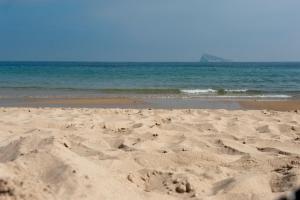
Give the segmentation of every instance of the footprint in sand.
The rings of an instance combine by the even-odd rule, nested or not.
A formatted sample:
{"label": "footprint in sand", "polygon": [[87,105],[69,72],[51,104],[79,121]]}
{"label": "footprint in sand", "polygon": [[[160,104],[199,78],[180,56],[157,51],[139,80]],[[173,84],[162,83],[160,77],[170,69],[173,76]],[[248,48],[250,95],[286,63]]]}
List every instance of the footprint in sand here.
{"label": "footprint in sand", "polygon": [[131,127],[135,129],[140,128],[143,126],[143,123],[139,123],[135,124]]}
{"label": "footprint in sand", "polygon": [[275,169],[273,173],[270,181],[270,185],[272,192],[284,192],[288,191],[292,188],[296,186],[297,176],[293,171],[293,166],[289,165],[288,165]]}
{"label": "footprint in sand", "polygon": [[4,146],[0,147],[0,162],[4,162],[3,163],[16,160],[17,159],[25,154],[32,152],[36,152],[38,149],[42,148],[46,149],[48,147],[52,146],[54,142],[55,137],[48,137],[44,138],[36,135],[31,135],[33,136],[22,137],[13,141],[8,144]]}
{"label": "footprint in sand", "polygon": [[116,158],[105,154],[102,152],[98,150],[93,149],[81,143],[79,143],[71,142],[70,148],[69,149],[73,152],[79,155],[79,156],[86,157],[95,157],[99,159],[100,160],[107,160],[114,159]]}
{"label": "footprint in sand", "polygon": [[222,140],[218,139],[220,140],[218,140],[214,143],[216,144],[218,148],[217,151],[224,154],[235,155],[244,155],[245,153],[238,150],[230,146],[224,144]]}
{"label": "footprint in sand", "polygon": [[15,188],[12,183],[11,181],[3,179],[0,179],[0,199],[14,199],[16,198],[15,193]]}
{"label": "footprint in sand", "polygon": [[185,197],[195,197],[195,190],[192,185],[188,180],[188,178],[182,175],[176,175],[171,172],[165,172],[153,170],[150,170],[144,169],[135,174],[128,174],[127,179],[138,187],[143,189],[144,191],[148,192],[157,191],[155,192],[165,193],[171,195]]}
{"label": "footprint in sand", "polygon": [[268,125],[262,125],[264,126],[257,127],[256,130],[257,131],[260,133],[270,133],[271,132]]}

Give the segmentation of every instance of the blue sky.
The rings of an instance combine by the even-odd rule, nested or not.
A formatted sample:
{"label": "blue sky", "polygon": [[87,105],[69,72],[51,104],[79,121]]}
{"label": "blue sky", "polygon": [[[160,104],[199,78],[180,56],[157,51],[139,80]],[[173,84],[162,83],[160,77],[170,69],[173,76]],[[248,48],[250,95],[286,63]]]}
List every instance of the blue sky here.
{"label": "blue sky", "polygon": [[0,60],[47,60],[98,61],[198,61],[203,53],[208,53],[238,61],[300,61],[300,0],[294,0],[145,0],[26,0],[0,0]]}

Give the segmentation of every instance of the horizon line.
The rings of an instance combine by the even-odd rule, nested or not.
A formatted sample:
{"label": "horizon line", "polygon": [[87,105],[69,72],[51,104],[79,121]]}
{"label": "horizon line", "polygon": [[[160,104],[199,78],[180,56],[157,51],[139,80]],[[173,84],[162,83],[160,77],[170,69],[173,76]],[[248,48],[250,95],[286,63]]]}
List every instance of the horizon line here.
{"label": "horizon line", "polygon": [[201,62],[200,60],[198,61],[162,61],[120,61],[98,60],[99,61],[95,60],[0,60],[0,62],[43,62],[74,62],[97,63],[296,63],[300,62],[300,60],[298,61],[233,61],[235,60],[220,62]]}

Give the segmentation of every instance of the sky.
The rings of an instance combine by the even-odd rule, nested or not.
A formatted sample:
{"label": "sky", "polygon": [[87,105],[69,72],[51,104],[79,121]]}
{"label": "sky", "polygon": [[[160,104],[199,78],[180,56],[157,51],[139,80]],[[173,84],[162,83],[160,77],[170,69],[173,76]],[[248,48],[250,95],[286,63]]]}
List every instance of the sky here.
{"label": "sky", "polygon": [[294,0],[0,0],[0,60],[9,61],[29,60],[34,61],[198,61],[203,53],[207,53],[237,61],[300,61],[300,0]]}

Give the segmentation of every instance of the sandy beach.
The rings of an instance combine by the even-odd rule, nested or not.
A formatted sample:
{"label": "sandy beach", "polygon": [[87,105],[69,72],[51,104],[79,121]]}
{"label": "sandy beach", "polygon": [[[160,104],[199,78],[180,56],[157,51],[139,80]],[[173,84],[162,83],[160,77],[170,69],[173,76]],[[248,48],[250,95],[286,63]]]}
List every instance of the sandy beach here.
{"label": "sandy beach", "polygon": [[245,111],[239,110],[184,110],[118,109],[32,108],[0,108],[0,199],[100,199],[215,199],[273,199],[300,185],[300,111],[283,112],[260,110]]}
{"label": "sandy beach", "polygon": [[136,109],[146,109],[150,108],[161,109],[215,109],[238,110],[264,110],[287,111],[300,110],[300,99],[284,100],[267,99],[263,100],[259,99],[244,99],[234,98],[230,99],[214,98],[140,98],[121,96],[119,97],[84,97],[54,98],[38,98],[32,97],[28,98],[0,98],[0,107],[52,107],[90,108],[113,108]]}
{"label": "sandy beach", "polygon": [[238,1],[158,1],[101,1],[0,0],[0,200],[295,200],[300,199],[300,27],[300,0],[271,2],[266,0]]}
{"label": "sandy beach", "polygon": [[264,109],[268,110],[285,111],[300,110],[300,101],[298,100],[288,100],[282,101],[266,100],[262,101],[252,100],[247,100],[243,101],[239,101],[240,106],[245,109],[260,110]]}

